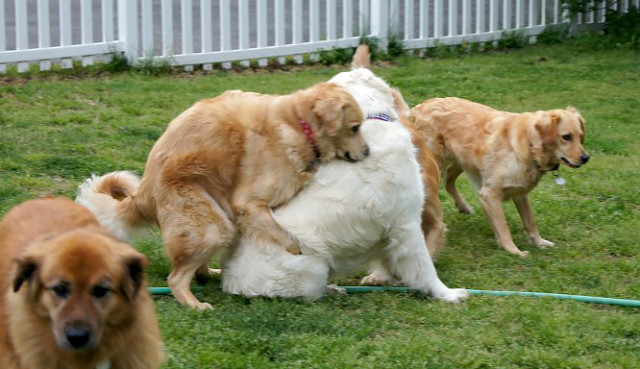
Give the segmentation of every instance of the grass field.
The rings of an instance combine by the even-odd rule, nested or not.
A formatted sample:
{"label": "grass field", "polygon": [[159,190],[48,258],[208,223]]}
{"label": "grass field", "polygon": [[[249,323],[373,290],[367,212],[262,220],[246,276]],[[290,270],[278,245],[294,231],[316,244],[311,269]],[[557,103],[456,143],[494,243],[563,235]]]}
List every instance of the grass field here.
{"label": "grass field", "polygon": [[[549,292],[640,299],[640,124],[640,54],[621,50],[596,52],[568,46],[532,47],[513,53],[495,53],[437,60],[403,59],[393,65],[377,66],[375,71],[402,92],[411,106],[431,97],[458,96],[513,112],[576,106],[587,120],[586,147],[592,158],[587,166],[574,170],[563,167],[560,174],[568,180],[565,186],[554,185],[551,175],[543,178],[530,197],[542,236],[557,243],[557,248],[542,251],[529,246],[513,204],[504,204],[516,245],[532,252],[526,260],[512,256],[497,248],[490,226],[480,210],[467,217],[456,212],[450,198],[441,190],[448,230],[448,244],[435,264],[443,281],[451,287]],[[248,299],[222,294],[219,279],[213,279],[196,296],[212,304],[215,310],[201,313],[180,306],[172,297],[156,297],[155,302],[168,353],[165,368],[604,368],[633,368],[640,364],[640,309],[546,299],[476,296],[457,306],[406,293],[373,293],[326,297],[318,302],[262,298]],[[268,93],[286,93],[330,78],[343,68],[310,67],[293,71],[226,73],[151,77],[138,74],[109,75],[96,78],[66,78],[58,77],[4,78],[0,85],[0,215],[22,201],[42,195],[74,195],[77,185],[91,174],[126,169],[142,173],[148,151],[172,118],[201,98],[214,96],[228,89],[242,89]],[[151,285],[165,285],[169,267],[156,232],[135,243],[152,261],[147,273]],[[464,179],[460,179],[462,192],[477,211],[480,205]]]}

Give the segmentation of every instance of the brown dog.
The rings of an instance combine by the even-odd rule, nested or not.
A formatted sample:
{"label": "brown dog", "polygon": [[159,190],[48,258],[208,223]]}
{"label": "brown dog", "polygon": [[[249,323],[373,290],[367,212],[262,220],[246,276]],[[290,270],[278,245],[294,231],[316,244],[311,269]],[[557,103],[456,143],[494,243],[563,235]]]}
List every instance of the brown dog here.
{"label": "brown dog", "polygon": [[26,202],[12,209],[0,223],[0,355],[3,368],[16,369],[109,367],[113,368],[158,368],[163,360],[162,344],[152,302],[144,285],[144,267],[147,259],[131,247],[116,240],[102,227],[88,210],[67,199],[40,199]]}
{"label": "brown dog", "polygon": [[271,210],[289,201],[311,178],[317,162],[325,162],[337,156],[349,161],[357,161],[367,156],[369,149],[358,131],[363,119],[360,108],[346,89],[332,83],[320,83],[308,89],[285,96],[274,96],[233,90],[213,99],[202,100],[174,119],[150,152],[144,175],[138,186],[136,177],[126,172],[117,172],[89,180],[81,186],[77,201],[90,208],[107,228],[124,237],[127,229],[151,222],[160,226],[164,242],[173,263],[173,269],[168,279],[173,295],[182,303],[198,309],[212,308],[210,304],[199,302],[189,289],[194,275],[201,277],[211,274],[208,264],[214,254],[234,243],[238,231],[259,248],[282,247],[294,253],[299,252],[296,240],[274,220]]}
{"label": "brown dog", "polygon": [[446,189],[454,199],[457,208],[465,214],[473,211],[455,188],[456,178],[464,171],[472,184],[478,189],[481,204],[490,221],[499,245],[512,254],[525,256],[529,253],[518,250],[512,239],[502,207],[501,202],[511,198],[514,202],[522,220],[525,229],[534,245],[543,248],[553,246],[552,242],[543,239],[538,232],[527,195],[537,184],[543,174],[557,168],[560,162],[575,169],[586,163],[589,158],[583,147],[585,129],[583,117],[573,108],[525,113],[513,113],[496,110],[490,107],[459,98],[435,98],[427,101],[413,108],[410,117],[436,157],[445,178]]}

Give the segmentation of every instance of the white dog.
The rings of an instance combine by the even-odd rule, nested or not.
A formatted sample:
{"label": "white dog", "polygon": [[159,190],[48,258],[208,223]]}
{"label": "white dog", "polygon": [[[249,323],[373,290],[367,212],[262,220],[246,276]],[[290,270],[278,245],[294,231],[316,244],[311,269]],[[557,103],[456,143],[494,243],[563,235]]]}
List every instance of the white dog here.
{"label": "white dog", "polygon": [[302,255],[294,255],[279,249],[264,250],[252,246],[249,239],[241,237],[239,243],[224,256],[222,261],[223,291],[250,296],[270,296],[318,298],[325,292],[327,281],[331,278],[352,273],[375,261],[377,266],[365,281],[384,282],[397,277],[402,284],[438,299],[455,302],[465,299],[468,295],[465,289],[450,289],[440,281],[426,246],[421,227],[421,213],[425,198],[423,183],[410,133],[399,120],[399,103],[389,85],[366,68],[369,62],[368,48],[360,46],[354,58],[354,70],[337,75],[329,81],[341,85],[351,92],[367,118],[361,127],[362,134],[370,148],[370,157],[354,164],[336,160],[321,166],[311,183],[286,205],[274,210],[275,220],[299,240]]}

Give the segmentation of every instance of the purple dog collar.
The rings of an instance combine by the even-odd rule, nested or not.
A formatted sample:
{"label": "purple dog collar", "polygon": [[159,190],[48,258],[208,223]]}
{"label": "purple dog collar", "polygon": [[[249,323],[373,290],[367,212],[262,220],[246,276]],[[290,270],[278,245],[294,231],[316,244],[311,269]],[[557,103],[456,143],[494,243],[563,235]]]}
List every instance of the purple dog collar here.
{"label": "purple dog collar", "polygon": [[367,119],[373,119],[380,120],[388,122],[392,122],[393,120],[391,117],[383,113],[377,113],[375,114],[371,114],[367,116]]}

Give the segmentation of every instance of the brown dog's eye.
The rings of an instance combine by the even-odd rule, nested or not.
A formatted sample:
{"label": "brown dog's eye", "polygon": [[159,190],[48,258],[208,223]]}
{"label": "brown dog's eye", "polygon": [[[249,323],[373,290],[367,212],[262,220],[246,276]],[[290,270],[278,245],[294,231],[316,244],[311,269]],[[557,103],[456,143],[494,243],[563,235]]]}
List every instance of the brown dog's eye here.
{"label": "brown dog's eye", "polygon": [[567,141],[571,141],[572,139],[572,135],[570,134],[565,134],[567,135],[563,135],[561,136],[563,140]]}
{"label": "brown dog's eye", "polygon": [[65,298],[69,296],[70,290],[69,286],[66,284],[60,284],[53,286],[51,289],[56,296],[60,298]]}
{"label": "brown dog's eye", "polygon": [[110,289],[106,287],[100,286],[94,286],[91,292],[91,295],[96,298],[100,298],[105,296],[106,295],[110,292]]}
{"label": "brown dog's eye", "polygon": [[359,125],[355,125],[357,126],[353,126],[351,130],[355,135],[358,131],[360,127]]}

